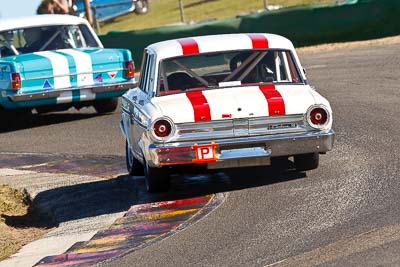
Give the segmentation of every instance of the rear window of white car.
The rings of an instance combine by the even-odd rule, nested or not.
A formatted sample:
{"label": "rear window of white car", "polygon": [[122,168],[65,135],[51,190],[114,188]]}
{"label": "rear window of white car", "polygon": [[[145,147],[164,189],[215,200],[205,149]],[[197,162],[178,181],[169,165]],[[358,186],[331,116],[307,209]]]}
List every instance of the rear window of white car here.
{"label": "rear window of white car", "polygon": [[288,50],[269,49],[265,50],[252,50],[228,51],[206,54],[201,54],[172,58],[163,60],[160,64],[158,95],[162,95],[183,92],[190,89],[209,88],[219,88],[229,86],[244,86],[268,83],[281,83],[286,84],[303,83],[298,67],[293,59],[293,54]]}

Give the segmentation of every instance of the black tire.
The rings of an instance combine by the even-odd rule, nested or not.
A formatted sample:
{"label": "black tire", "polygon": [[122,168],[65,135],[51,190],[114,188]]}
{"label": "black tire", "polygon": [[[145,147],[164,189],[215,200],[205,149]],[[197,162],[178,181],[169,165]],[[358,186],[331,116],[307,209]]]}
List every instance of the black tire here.
{"label": "black tire", "polygon": [[134,12],[137,14],[145,14],[147,13],[149,9],[148,2],[147,0],[139,0],[135,1],[135,8]]}
{"label": "black tire", "polygon": [[155,168],[148,166],[147,162],[145,160],[144,168],[145,180],[146,188],[149,193],[152,193],[165,192],[169,190],[170,182],[169,170],[167,168],[163,167],[159,168]]}
{"label": "black tire", "polygon": [[310,153],[308,154],[295,155],[294,157],[294,161],[295,167],[297,171],[306,171],[316,169],[319,165],[319,154],[317,153]]}
{"label": "black tire", "polygon": [[126,164],[129,175],[135,176],[139,176],[144,175],[144,167],[142,163],[138,160],[135,158],[129,145],[128,144],[127,140],[126,143]]}
{"label": "black tire", "polygon": [[110,113],[115,111],[118,105],[118,98],[111,98],[107,99],[101,99],[96,101],[93,105],[94,108],[96,109],[97,113],[102,114]]}

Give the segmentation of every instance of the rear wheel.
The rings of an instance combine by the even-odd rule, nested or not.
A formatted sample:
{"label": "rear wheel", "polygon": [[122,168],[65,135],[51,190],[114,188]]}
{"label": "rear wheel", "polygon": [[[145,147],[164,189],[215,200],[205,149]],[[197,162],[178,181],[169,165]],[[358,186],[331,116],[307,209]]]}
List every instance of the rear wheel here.
{"label": "rear wheel", "polygon": [[146,0],[139,0],[135,1],[135,13],[140,14],[144,14],[148,12],[148,1]]}
{"label": "rear wheel", "polygon": [[166,167],[156,168],[148,166],[147,162],[145,160],[144,167],[145,180],[147,191],[151,193],[164,192],[168,191],[170,184],[170,180],[169,171]]}
{"label": "rear wheel", "polygon": [[308,154],[295,155],[294,157],[294,161],[295,167],[297,171],[306,171],[310,170],[315,169],[318,167],[319,163],[319,154],[317,153],[310,153]]}
{"label": "rear wheel", "polygon": [[101,99],[96,101],[93,105],[97,112],[97,113],[102,114],[110,113],[115,111],[118,105],[118,98],[109,98],[107,99]]}
{"label": "rear wheel", "polygon": [[127,168],[129,175],[135,175],[135,176],[144,174],[144,167],[142,163],[133,156],[132,150],[127,141],[126,142],[126,162]]}

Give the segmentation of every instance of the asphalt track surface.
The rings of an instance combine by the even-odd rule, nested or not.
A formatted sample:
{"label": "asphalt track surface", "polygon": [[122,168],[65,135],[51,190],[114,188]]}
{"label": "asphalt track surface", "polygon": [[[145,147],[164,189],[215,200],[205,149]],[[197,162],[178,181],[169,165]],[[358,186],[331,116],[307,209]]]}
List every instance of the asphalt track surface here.
{"label": "asphalt track surface", "polygon": [[[331,102],[334,112],[334,129],[338,132],[334,150],[321,157],[320,168],[306,173],[277,172],[269,168],[250,168],[231,170],[212,175],[174,175],[172,191],[188,190],[189,186],[181,187],[180,183],[190,180],[194,183],[193,190],[185,193],[190,197],[226,191],[226,198],[219,208],[195,224],[176,234],[143,249],[102,264],[106,266],[327,266],[400,266],[400,260],[400,97],[400,44],[393,44],[315,53],[300,54],[303,65],[307,68],[309,81]],[[0,133],[0,151],[65,153],[70,154],[124,155],[124,141],[118,127],[120,112],[97,117],[90,108],[82,112],[59,113],[36,117],[32,123]]]}

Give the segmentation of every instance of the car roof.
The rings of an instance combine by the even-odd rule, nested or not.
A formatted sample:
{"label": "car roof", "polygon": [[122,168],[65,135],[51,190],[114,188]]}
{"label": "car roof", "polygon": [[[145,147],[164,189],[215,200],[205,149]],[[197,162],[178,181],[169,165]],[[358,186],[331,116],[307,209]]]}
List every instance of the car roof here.
{"label": "car roof", "polygon": [[[239,34],[227,34],[213,35],[199,36],[187,38],[176,39],[155,43],[147,47],[148,50],[152,50],[157,56],[158,61],[159,60],[172,57],[181,56],[185,54],[183,48],[184,44],[189,44],[189,46],[197,45],[197,53],[208,53],[224,51],[243,50],[262,48],[276,48],[294,50],[292,42],[286,38],[276,34],[258,33],[241,33]],[[257,41],[261,41],[263,45],[260,47],[257,46]]]}
{"label": "car roof", "polygon": [[41,26],[58,25],[75,25],[84,23],[88,24],[86,20],[75,16],[67,15],[43,14],[45,15],[40,15],[24,17],[20,17],[7,19],[0,19],[0,31],[22,28]]}

